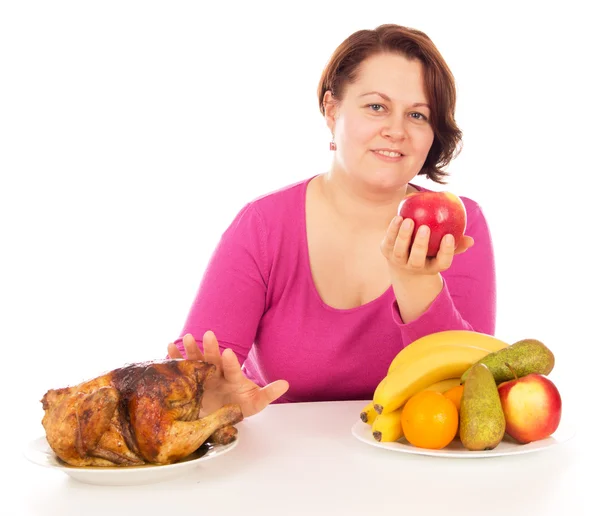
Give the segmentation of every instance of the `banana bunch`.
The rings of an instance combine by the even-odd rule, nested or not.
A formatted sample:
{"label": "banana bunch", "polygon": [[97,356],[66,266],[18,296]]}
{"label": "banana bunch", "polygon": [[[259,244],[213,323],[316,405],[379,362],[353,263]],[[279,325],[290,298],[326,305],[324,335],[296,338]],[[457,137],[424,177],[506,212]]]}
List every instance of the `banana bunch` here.
{"label": "banana bunch", "polygon": [[404,434],[401,421],[402,408],[385,414],[378,414],[374,420],[372,426],[373,437],[380,442],[391,442],[396,441],[401,438]]}
{"label": "banana bunch", "polygon": [[487,334],[465,330],[448,330],[427,335],[413,342],[399,352],[389,365],[388,374],[398,367],[401,364],[406,363],[441,345],[453,345],[478,347],[493,352],[508,347],[508,344],[497,338]]}
{"label": "banana bunch", "polygon": [[469,367],[489,353],[508,347],[508,344],[490,335],[466,330],[448,330],[427,335],[413,342],[398,353],[389,366],[387,376],[381,380],[376,389],[372,400],[362,410],[360,416],[362,421],[372,426],[374,438],[380,441],[395,441],[403,435],[400,422],[402,408],[408,399],[418,392],[425,390],[434,390],[438,392],[445,392],[456,385],[460,385],[460,377]]}
{"label": "banana bunch", "polygon": [[[372,400],[361,410],[360,417],[363,422],[371,426],[373,436],[377,441],[384,442],[392,442],[397,440],[403,436],[403,432],[401,422],[402,407],[393,411],[382,414],[378,414],[375,409],[374,403]],[[442,393],[460,384],[460,377],[451,378],[437,382],[422,390],[429,391],[434,391]]]}

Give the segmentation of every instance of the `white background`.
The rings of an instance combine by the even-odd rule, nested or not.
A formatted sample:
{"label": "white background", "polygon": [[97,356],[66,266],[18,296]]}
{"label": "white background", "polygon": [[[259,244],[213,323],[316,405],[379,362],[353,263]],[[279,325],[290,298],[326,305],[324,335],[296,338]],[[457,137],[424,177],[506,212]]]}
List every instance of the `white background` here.
{"label": "white background", "polygon": [[2,432],[9,432],[16,451],[22,440],[42,433],[40,399],[47,389],[69,385],[131,361],[164,357],[167,343],[179,335],[206,263],[220,235],[243,204],[261,194],[326,170],[330,163],[329,134],[318,109],[316,90],[322,68],[338,44],[355,30],[392,22],[422,29],[433,39],[455,74],[458,91],[457,121],[464,132],[464,150],[448,169],[453,174],[446,188],[417,178],[419,184],[468,196],[480,202],[489,221],[496,251],[498,288],[497,336],[511,342],[528,336],[543,340],[557,355],[552,377],[563,393],[565,407],[583,417],[596,392],[586,370],[598,357],[598,225],[598,82],[596,77],[598,38],[589,2],[500,2],[496,4],[461,2],[326,2],[301,7],[283,2],[215,3],[99,1],[3,2],[0,8],[0,341],[4,359],[1,378],[4,401]]}

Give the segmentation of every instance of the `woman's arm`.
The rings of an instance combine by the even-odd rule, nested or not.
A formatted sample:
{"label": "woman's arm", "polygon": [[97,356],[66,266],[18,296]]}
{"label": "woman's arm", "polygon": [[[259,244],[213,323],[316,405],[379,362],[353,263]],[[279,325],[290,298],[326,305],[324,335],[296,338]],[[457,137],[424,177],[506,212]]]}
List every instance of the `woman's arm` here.
{"label": "woman's arm", "polygon": [[227,403],[239,404],[245,417],[255,414],[284,394],[290,388],[286,380],[277,380],[261,388],[245,376],[241,368],[254,341],[258,326],[264,312],[269,271],[268,256],[266,248],[266,230],[264,222],[253,205],[247,205],[236,217],[223,235],[208,264],[179,339],[168,345],[168,356],[172,358],[186,358],[206,361],[216,366],[216,372],[206,381],[202,404],[203,414],[210,413]]}
{"label": "woman's arm", "polygon": [[183,354],[183,335],[190,334],[199,342],[207,331],[212,331],[219,342],[221,351],[226,348],[232,349],[242,365],[254,341],[258,325],[264,312],[269,269],[267,259],[265,229],[262,218],[253,205],[249,204],[241,210],[223,234],[209,261],[179,337],[174,343]]}
{"label": "woman's arm", "polygon": [[392,307],[392,316],[399,326],[406,343],[411,342],[427,334],[452,329],[463,329],[491,334],[495,332],[496,308],[496,292],[495,263],[491,238],[488,226],[480,207],[473,201],[467,199],[468,211],[466,234],[473,238],[472,245],[464,252],[450,257],[450,264],[447,268],[444,263],[435,264],[443,270],[429,274],[424,271],[409,274],[396,270],[397,274],[392,273],[394,289],[397,298]]}

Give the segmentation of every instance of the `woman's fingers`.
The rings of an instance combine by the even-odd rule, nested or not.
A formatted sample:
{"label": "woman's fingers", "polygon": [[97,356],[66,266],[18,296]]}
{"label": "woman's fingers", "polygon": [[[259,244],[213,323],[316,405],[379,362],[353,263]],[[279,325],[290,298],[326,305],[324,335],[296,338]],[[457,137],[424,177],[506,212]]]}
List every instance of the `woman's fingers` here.
{"label": "woman's fingers", "polygon": [[253,390],[252,398],[249,401],[245,408],[246,408],[244,415],[246,417],[257,413],[261,411],[274,401],[283,395],[289,388],[288,382],[284,380],[278,380],[269,384],[262,388]]}
{"label": "woman's fingers", "polygon": [[277,380],[262,388],[261,391],[266,402],[265,406],[271,403],[283,395],[289,388],[289,383],[285,380]]}
{"label": "woman's fingers", "polygon": [[240,384],[246,380],[246,378],[242,371],[236,355],[231,349],[228,348],[223,351],[221,363],[222,363],[222,369],[225,380],[234,384],[238,383]]}
{"label": "woman's fingers", "polygon": [[454,254],[460,254],[464,252],[474,245],[474,240],[472,237],[468,236],[463,236],[459,241],[457,244],[455,251],[454,249]]}
{"label": "woman's fingers", "polygon": [[403,219],[399,216],[395,216],[391,221],[385,236],[381,243],[380,247],[383,255],[387,258],[390,259],[393,253],[399,229]]}
{"label": "woman's fingers", "polygon": [[438,271],[445,271],[451,266],[452,262],[455,252],[455,242],[454,237],[450,234],[448,234],[443,237],[437,254],[435,260],[435,269]]}
{"label": "woman's fingers", "polygon": [[407,262],[410,267],[414,269],[421,269],[425,268],[427,260],[427,254],[429,242],[430,231],[429,227],[425,225],[421,225],[416,232],[415,238],[411,248],[410,249],[410,254]]}
{"label": "woman's fingers", "polygon": [[179,359],[183,358],[183,357],[180,351],[177,347],[173,342],[172,342],[168,344],[168,354],[169,358],[174,359]]}
{"label": "woman's fingers", "polygon": [[432,262],[432,268],[440,272],[449,269],[453,261],[454,256],[462,253],[469,249],[474,244],[474,240],[472,237],[466,236],[461,237],[457,243],[451,234],[446,234],[443,238],[440,244],[440,248],[436,257]]}
{"label": "woman's fingers", "polygon": [[186,355],[187,359],[194,360],[204,360],[204,357],[196,342],[194,338],[191,334],[185,334],[182,340]]}
{"label": "woman's fingers", "polygon": [[214,364],[217,368],[217,373],[220,374],[222,367],[222,363],[220,351],[218,342],[215,335],[212,331],[208,331],[203,335],[203,340],[204,360],[209,363]]}
{"label": "woman's fingers", "polygon": [[259,394],[254,404],[254,409],[256,413],[261,411],[274,401],[282,396],[289,388],[289,383],[284,380],[277,380],[260,389]]}
{"label": "woman's fingers", "polygon": [[398,234],[394,245],[393,256],[395,260],[403,264],[407,262],[411,249],[411,245],[414,226],[414,221],[408,218],[403,220],[400,226]]}

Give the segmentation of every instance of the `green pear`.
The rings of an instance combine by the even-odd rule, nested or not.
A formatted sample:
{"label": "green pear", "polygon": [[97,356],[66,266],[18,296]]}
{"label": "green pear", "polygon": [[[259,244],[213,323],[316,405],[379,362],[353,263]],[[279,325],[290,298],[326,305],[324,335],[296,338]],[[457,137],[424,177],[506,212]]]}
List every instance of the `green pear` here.
{"label": "green pear", "polygon": [[[548,375],[554,367],[555,361],[553,353],[541,342],[535,339],[523,339],[507,347],[495,352],[490,353],[479,360],[476,364],[485,364],[490,370],[497,384],[514,379],[514,375],[508,365],[512,368],[515,374],[519,377],[523,377],[531,373],[535,373],[543,375]],[[467,369],[460,379],[463,384],[470,369]]]}
{"label": "green pear", "polygon": [[483,364],[477,364],[470,368],[465,380],[460,406],[459,429],[459,437],[464,447],[473,451],[490,450],[495,448],[504,437],[506,424],[505,418],[497,386],[491,371]]}

